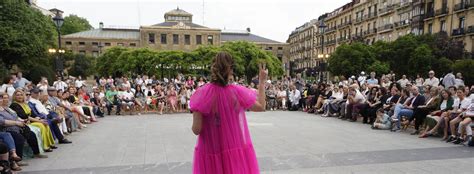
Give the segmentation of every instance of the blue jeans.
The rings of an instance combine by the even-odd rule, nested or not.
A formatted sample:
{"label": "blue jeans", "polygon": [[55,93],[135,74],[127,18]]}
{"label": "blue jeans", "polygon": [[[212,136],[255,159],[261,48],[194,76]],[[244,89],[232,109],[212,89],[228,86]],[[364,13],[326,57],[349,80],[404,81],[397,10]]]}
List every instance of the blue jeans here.
{"label": "blue jeans", "polygon": [[409,120],[413,115],[413,110],[409,109],[401,109],[398,114],[397,117],[399,121],[397,123],[397,127],[400,128],[401,126],[401,118],[402,116],[406,116]]}
{"label": "blue jeans", "polygon": [[8,150],[11,151],[11,150],[15,150],[15,143],[13,139],[13,138],[10,133],[6,132],[0,132],[0,140],[5,144],[8,146]]}

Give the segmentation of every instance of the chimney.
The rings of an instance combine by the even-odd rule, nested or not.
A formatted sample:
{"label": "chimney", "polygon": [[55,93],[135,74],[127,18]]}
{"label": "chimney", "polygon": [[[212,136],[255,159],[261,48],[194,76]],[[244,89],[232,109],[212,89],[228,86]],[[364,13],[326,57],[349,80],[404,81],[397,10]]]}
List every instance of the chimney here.
{"label": "chimney", "polygon": [[248,28],[246,29],[249,34],[251,31],[251,30],[252,29]]}
{"label": "chimney", "polygon": [[99,29],[102,29],[104,27],[104,23],[102,22],[100,22],[99,25]]}

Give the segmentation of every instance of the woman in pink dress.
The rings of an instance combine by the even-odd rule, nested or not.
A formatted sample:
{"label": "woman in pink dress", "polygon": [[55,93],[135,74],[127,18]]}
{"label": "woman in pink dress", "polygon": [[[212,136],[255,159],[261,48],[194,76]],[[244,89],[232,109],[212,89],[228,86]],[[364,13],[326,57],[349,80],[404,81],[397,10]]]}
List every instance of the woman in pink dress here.
{"label": "woman in pink dress", "polygon": [[268,72],[265,68],[265,65],[260,65],[258,94],[254,91],[248,89],[243,86],[228,84],[229,78],[233,76],[233,59],[227,52],[221,52],[214,58],[211,69],[211,82],[201,87],[191,96],[190,103],[190,107],[193,112],[193,121],[192,130],[198,137],[194,153],[193,170],[193,174],[259,174],[258,164],[248,129],[245,112],[246,110],[261,111],[265,111],[265,90],[264,86]]}
{"label": "woman in pink dress", "polygon": [[170,85],[170,90],[168,92],[168,102],[170,105],[171,112],[173,113],[177,111],[177,93],[174,86]]}

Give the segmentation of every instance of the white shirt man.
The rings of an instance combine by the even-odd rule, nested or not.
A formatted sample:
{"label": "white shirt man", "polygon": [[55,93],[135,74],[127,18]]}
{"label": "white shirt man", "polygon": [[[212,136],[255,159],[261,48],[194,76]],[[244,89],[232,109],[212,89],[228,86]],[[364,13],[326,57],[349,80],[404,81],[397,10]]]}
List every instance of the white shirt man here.
{"label": "white shirt man", "polygon": [[12,98],[13,94],[15,91],[15,89],[12,84],[3,84],[0,89],[0,92],[4,92],[7,93],[10,98]]}
{"label": "white shirt man", "polygon": [[434,71],[430,71],[429,74],[429,78],[427,78],[423,84],[424,86],[428,85],[434,87],[434,86],[438,86],[440,81],[439,80],[439,79],[435,77],[435,75]]}
{"label": "white shirt man", "polygon": [[409,82],[409,81],[406,77],[406,75],[403,75],[401,79],[397,81],[401,86],[403,88],[407,87],[406,86]]}
{"label": "white shirt man", "polygon": [[65,91],[67,87],[67,84],[63,81],[59,79],[53,83],[53,86],[56,90],[61,91]]}
{"label": "white shirt man", "polygon": [[366,83],[367,76],[366,78],[365,73],[366,72],[361,72],[361,73],[357,80],[358,80],[361,85]]}
{"label": "white shirt man", "polygon": [[299,103],[300,97],[301,99],[301,94],[299,90],[295,89],[291,91],[289,97],[289,99],[292,105],[298,105]]}
{"label": "white shirt man", "polygon": [[75,87],[78,88],[82,87],[84,85],[84,81],[80,79],[77,79],[75,82]]}
{"label": "white shirt man", "polygon": [[468,109],[469,105],[470,105],[472,100],[466,97],[464,97],[464,98],[461,102],[460,98],[456,98],[454,101],[453,108],[453,110],[464,110]]}

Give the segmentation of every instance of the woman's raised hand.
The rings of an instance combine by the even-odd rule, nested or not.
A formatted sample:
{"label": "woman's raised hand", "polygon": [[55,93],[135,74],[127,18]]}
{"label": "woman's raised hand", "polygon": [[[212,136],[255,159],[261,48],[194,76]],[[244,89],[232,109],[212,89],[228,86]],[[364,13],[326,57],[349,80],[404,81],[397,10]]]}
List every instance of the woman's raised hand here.
{"label": "woman's raised hand", "polygon": [[268,69],[266,69],[266,64],[264,63],[260,63],[259,66],[259,81],[262,85],[263,84],[266,82],[268,74]]}

